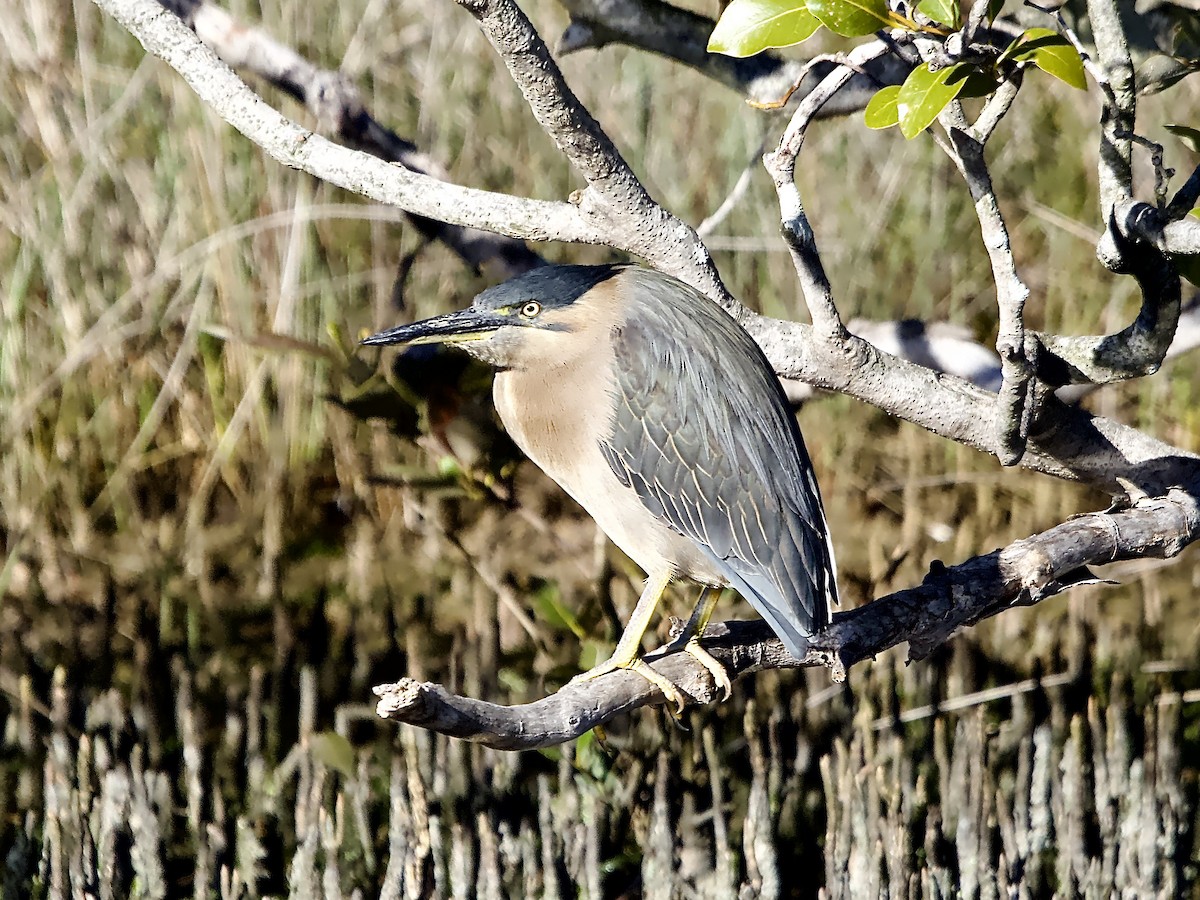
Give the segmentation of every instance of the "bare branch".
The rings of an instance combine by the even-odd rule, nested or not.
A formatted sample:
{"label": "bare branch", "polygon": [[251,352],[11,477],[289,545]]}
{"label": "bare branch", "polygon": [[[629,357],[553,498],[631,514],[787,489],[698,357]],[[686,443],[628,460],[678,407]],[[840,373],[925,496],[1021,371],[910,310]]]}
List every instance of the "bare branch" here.
{"label": "bare branch", "polygon": [[[1168,220],[1180,219],[1188,214],[1200,200],[1200,166],[1198,166],[1172,199],[1167,208],[1167,216]],[[1168,239],[1168,251],[1173,252],[1184,252],[1171,247]],[[1196,240],[1196,246],[1200,249],[1200,240]]]}
{"label": "bare branch", "polygon": [[[833,624],[816,637],[803,660],[790,656],[764,622],[728,622],[706,629],[704,647],[724,666],[732,679],[767,669],[828,666],[837,680],[844,679],[847,669],[907,640],[910,659],[921,659],[963,627],[995,615],[1015,605],[1033,605],[1068,588],[1096,581],[1088,567],[1126,559],[1174,556],[1200,537],[1200,505],[1193,484],[1126,509],[1080,516],[1044,532],[950,568],[935,565],[922,584],[835,616]],[[629,672],[616,672],[581,685],[571,685],[535,703],[509,707],[454,695],[440,686],[407,679],[375,688],[378,715],[500,749],[529,749],[567,742],[613,718],[643,706],[665,703],[660,691],[643,678]],[[648,657],[654,669],[678,684],[690,705],[708,704],[717,699],[718,691],[699,662],[685,653]]]}
{"label": "bare branch", "polygon": [[[1132,152],[1129,137],[1134,131],[1136,104],[1134,72],[1124,28],[1121,22],[1116,0],[1087,0],[1087,10],[1097,54],[1096,67],[1090,69],[1098,75],[1104,98],[1102,106],[1099,163],[1099,180],[1101,216],[1106,225],[1119,224],[1118,208],[1132,202]],[[1115,272],[1121,269],[1121,261],[1110,228],[1098,251],[1102,262]]]}
{"label": "bare branch", "polygon": [[[1185,255],[1200,254],[1200,219],[1192,216],[1187,216],[1176,221],[1168,222],[1163,228],[1163,240],[1166,250],[1173,255]],[[1196,180],[1200,186],[1200,179]]]}
{"label": "bare branch", "polygon": [[[809,325],[755,317],[744,322],[780,376],[802,380],[816,388],[849,394],[939,435],[995,456],[998,452],[995,417],[996,395],[956,378],[889,355],[857,338],[833,345],[813,335]],[[1020,465],[1032,470],[1091,484],[1119,495],[1131,484],[1152,495],[1195,478],[1200,458],[1128,426],[1068,406],[1049,396],[1038,408],[1029,428],[1029,441]]]}
{"label": "bare branch", "polygon": [[[258,28],[241,25],[226,11],[205,0],[160,0],[163,6],[175,12],[227,65],[253,73],[305,105],[323,126],[345,143],[388,161],[444,181],[449,175],[435,160],[420,152],[416,146],[376,120],[367,110],[355,85],[341,72],[320,68]],[[541,264],[542,260],[522,242],[484,231],[449,224],[415,215],[411,221],[427,238],[441,240],[475,270],[486,270],[495,277],[508,278]]]}
{"label": "bare branch", "polygon": [[303,171],[351,191],[422,216],[452,224],[487,230],[525,240],[562,240],[586,243],[602,243],[605,237],[569,203],[525,199],[450,184],[336,144],[296,124],[266,104],[174,15],[152,0],[97,0],[97,5],[121,23],[153,54],[171,65],[209,106],[278,162]]}
{"label": "bare branch", "polygon": [[820,258],[814,234],[808,221],[795,181],[795,168],[808,126],[826,102],[844,86],[861,66],[890,52],[889,44],[877,40],[857,47],[801,101],[781,139],[778,149],[764,157],[764,165],[774,181],[780,205],[782,232],[789,248],[813,326],[824,340],[842,344],[850,337],[843,324],[834,301],[832,289]]}
{"label": "bare branch", "polygon": [[1023,71],[1018,69],[1012,76],[1005,80],[988,100],[971,128],[971,133],[980,144],[986,144],[993,134],[996,128],[1010,109],[1018,94],[1023,80]]}
{"label": "bare branch", "polygon": [[767,138],[765,134],[763,140],[739,176],[730,192],[717,208],[702,221],[696,228],[698,236],[702,239],[707,238],[728,216],[742,199],[751,186],[753,175],[758,169],[759,164],[766,145]]}
{"label": "bare branch", "polygon": [[[1002,362],[1002,381],[995,413],[999,449],[998,458],[1002,465],[1011,466],[1019,462],[1024,453],[1033,411],[1033,372],[1028,358],[1023,313],[1030,292],[1018,273],[1009,235],[992,183],[984,155],[984,142],[969,131],[965,131],[948,121],[944,121],[948,136],[950,155],[968,186],[996,285],[999,318],[996,348]],[[943,119],[961,118],[961,109],[949,109]],[[982,130],[987,135],[994,129],[993,125]]]}

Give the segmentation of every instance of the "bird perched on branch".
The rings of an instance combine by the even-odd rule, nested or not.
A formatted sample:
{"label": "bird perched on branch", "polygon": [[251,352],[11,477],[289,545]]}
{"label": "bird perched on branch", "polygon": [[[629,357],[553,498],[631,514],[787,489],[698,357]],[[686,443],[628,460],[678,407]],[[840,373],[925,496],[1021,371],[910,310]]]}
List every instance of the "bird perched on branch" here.
{"label": "bird perched on branch", "polygon": [[469,308],[372,335],[363,344],[451,343],[497,369],[493,397],[501,419],[517,445],[588,511],[611,540],[647,572],[648,581],[611,658],[578,678],[591,679],[620,667],[639,672],[681,709],[685,703],[678,688],[640,659],[641,641],[666,587],[673,579],[690,579],[703,587],[688,625],[674,646],[697,657],[728,697],[731,685],[723,668],[699,643],[722,587],[732,586],[763,616],[793,655],[802,656],[809,637],[829,622],[830,604],[837,601],[835,565],[818,488],[795,418],[778,381],[758,345],[730,315],[690,287],[668,275],[631,265],[541,267],[480,293]]}

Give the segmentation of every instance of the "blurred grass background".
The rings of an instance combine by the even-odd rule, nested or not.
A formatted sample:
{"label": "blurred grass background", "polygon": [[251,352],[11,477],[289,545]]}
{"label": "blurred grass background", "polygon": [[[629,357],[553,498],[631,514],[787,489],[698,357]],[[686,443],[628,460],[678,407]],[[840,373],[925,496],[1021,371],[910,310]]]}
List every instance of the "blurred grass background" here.
{"label": "blurred grass background", "polygon": [[[464,304],[484,283],[389,212],[274,164],[207,110],[180,80],[89,4],[13,0],[0,28],[0,716],[0,856],[7,858],[4,897],[71,884],[86,857],[114,860],[108,883],[154,897],[157,883],[135,860],[161,859],[163,892],[204,896],[221,889],[221,865],[248,895],[332,887],[505,895],[721,895],[741,884],[759,895],[812,896],[823,878],[871,871],[871,846],[901,846],[885,881],[913,896],[1014,863],[1002,850],[1003,811],[978,812],[1020,784],[1020,758],[1043,733],[1047,780],[1077,753],[1095,796],[1083,808],[1085,840],[1067,847],[1064,818],[1021,872],[1031,893],[1085,883],[1091,851],[1110,845],[1094,753],[1113,755],[1104,734],[1123,734],[1128,758],[1154,769],[1141,786],[1179,821],[1175,843],[1145,853],[1155,891],[1192,884],[1200,696],[1194,548],[1173,563],[1120,564],[1102,572],[1121,586],[1089,588],[987,622],[912,668],[894,651],[833,688],[823,672],[772,674],[739,684],[735,701],[691,715],[685,732],[646,712],[564,753],[512,757],[402,732],[371,719],[369,686],[410,674],[504,703],[540,698],[607,650],[639,576],[553,484],[513,457],[494,427],[486,379],[446,358],[424,357],[404,370],[352,348],[355,335]],[[954,563],[1108,503],[1094,491],[1013,470],[844,397],[819,397],[799,413],[827,502],[848,605],[918,581],[935,558]],[[580,187],[467,15],[447,2],[231,4],[230,12],[357,81],[374,115],[445,163],[459,183],[554,199]],[[797,177],[846,318],[953,320],[994,341],[994,290],[966,190],[933,143],[868,130],[857,117],[822,124],[808,141]],[[1080,333],[1120,328],[1137,308],[1135,285],[1108,275],[1094,259],[1096,100],[1035,73],[990,153],[1037,327]],[[694,225],[718,206],[778,122],[688,70],[642,53],[613,48],[564,58],[564,72],[658,199]],[[803,318],[769,179],[761,172],[710,244],[733,294],[775,317]],[[1195,357],[1184,357],[1151,379],[1096,393],[1088,405],[1193,451],[1200,449]],[[81,824],[116,772],[144,787],[161,826],[153,839],[116,813],[110,850]],[[1197,161],[1160,127],[1197,108],[1197,87],[1187,83],[1142,105],[1140,127],[1184,173]],[[906,760],[913,769],[856,806],[837,773],[854,761],[880,774]],[[1005,698],[959,716],[897,720],[905,710],[994,687]],[[960,801],[995,838],[977,863],[964,862]],[[548,39],[567,24],[561,7],[539,0],[526,9]],[[997,789],[949,798],[954,765]],[[603,261],[603,248],[546,246],[552,260]],[[411,824],[424,790],[436,797],[441,826]],[[398,259],[418,250],[397,309],[392,298]],[[388,881],[386,850],[417,873]],[[865,823],[835,840],[836,810]],[[306,113],[282,95],[267,100],[305,123]],[[397,851],[396,821],[409,821],[413,840]],[[352,809],[361,821],[356,842],[343,835]],[[1047,674],[1052,686],[1002,689]],[[726,602],[719,615],[748,615],[748,606]],[[539,822],[550,796],[559,819]]]}

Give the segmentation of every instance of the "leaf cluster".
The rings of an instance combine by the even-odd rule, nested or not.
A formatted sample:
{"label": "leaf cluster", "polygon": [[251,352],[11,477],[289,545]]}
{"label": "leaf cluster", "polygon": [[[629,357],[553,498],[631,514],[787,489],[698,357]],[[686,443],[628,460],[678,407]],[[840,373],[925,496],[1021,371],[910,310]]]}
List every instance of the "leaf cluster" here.
{"label": "leaf cluster", "polygon": [[[866,108],[866,124],[874,129],[898,126],[909,140],[929,127],[945,107],[955,99],[991,96],[1003,82],[1027,67],[1037,68],[1080,90],[1086,90],[1085,68],[1079,52],[1066,38],[1049,28],[1029,28],[1002,49],[988,45],[974,46],[960,59],[942,63],[926,62],[913,69],[903,84],[883,86]],[[772,49],[792,46],[810,38],[823,27],[844,37],[861,37],[885,29],[937,38],[943,41],[964,25],[961,0],[920,0],[913,18],[890,8],[886,0],[732,0],[711,34],[708,50],[741,58]],[[991,21],[1001,12],[1003,0],[992,0],[987,14]]]}

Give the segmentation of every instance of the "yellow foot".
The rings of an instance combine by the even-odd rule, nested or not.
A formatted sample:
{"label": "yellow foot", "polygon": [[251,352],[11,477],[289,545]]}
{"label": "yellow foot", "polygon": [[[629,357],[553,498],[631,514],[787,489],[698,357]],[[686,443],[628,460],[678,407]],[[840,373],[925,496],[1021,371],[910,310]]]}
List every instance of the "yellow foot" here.
{"label": "yellow foot", "polygon": [[694,657],[710,674],[714,682],[714,686],[720,690],[722,694],[721,700],[728,700],[732,694],[732,684],[725,669],[721,663],[706,650],[702,647],[699,639],[693,636],[683,647],[683,651]]}
{"label": "yellow foot", "polygon": [[595,679],[618,669],[625,669],[641,676],[660,690],[668,702],[676,707],[674,714],[677,718],[686,707],[686,698],[675,684],[652,668],[639,657],[625,662],[614,657],[593,668],[572,678],[569,684],[580,684]]}

